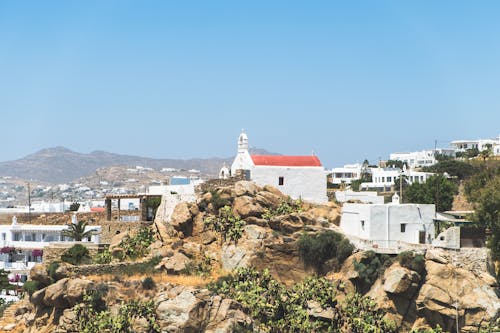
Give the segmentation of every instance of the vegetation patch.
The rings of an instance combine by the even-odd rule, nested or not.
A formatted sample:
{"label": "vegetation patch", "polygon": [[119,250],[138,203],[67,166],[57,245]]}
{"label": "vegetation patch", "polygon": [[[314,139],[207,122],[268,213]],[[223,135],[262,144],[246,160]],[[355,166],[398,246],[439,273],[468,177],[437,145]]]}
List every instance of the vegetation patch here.
{"label": "vegetation patch", "polygon": [[131,333],[136,331],[133,324],[136,319],[145,318],[148,326],[145,331],[153,333],[160,332],[159,326],[156,322],[156,317],[154,301],[143,301],[133,300],[123,303],[118,310],[118,313],[114,314],[106,307],[100,295],[91,293],[84,296],[83,302],[75,307],[78,328],[79,332],[86,333],[115,332]]}
{"label": "vegetation patch", "polygon": [[271,208],[266,208],[261,217],[267,220],[271,220],[273,217],[290,214],[296,212],[301,212],[303,209],[303,202],[299,199],[293,201],[289,196],[287,200],[281,200],[277,207]]}
{"label": "vegetation patch", "polygon": [[396,259],[400,264],[403,267],[407,268],[416,272],[421,273],[425,270],[425,258],[423,255],[419,254],[415,254],[414,252],[410,251],[405,251],[397,255]]}
{"label": "vegetation patch", "polygon": [[358,280],[359,284],[358,286],[361,292],[365,292],[368,291],[375,281],[384,273],[385,269],[391,265],[393,261],[390,256],[382,254],[378,254],[373,251],[365,251],[363,258],[358,262],[356,259],[354,262],[354,268],[358,274]]}
{"label": "vegetation patch", "polygon": [[99,253],[97,253],[93,259],[94,263],[99,264],[108,264],[112,262],[113,258],[112,254],[111,253],[108,249],[105,249],[105,250]]}
{"label": "vegetation patch", "polygon": [[342,234],[329,230],[316,234],[303,234],[298,241],[298,248],[300,257],[306,266],[310,268],[314,268],[318,274],[327,273],[323,270],[331,267],[325,267],[326,261],[333,259],[335,262],[333,266],[339,267],[352,253],[355,247]]}
{"label": "vegetation patch", "polygon": [[69,263],[73,265],[87,264],[91,262],[91,257],[90,257],[88,249],[84,246],[80,244],[75,244],[70,248],[63,253],[61,257],[61,260],[65,262]]}
{"label": "vegetation patch", "polygon": [[123,249],[123,254],[126,258],[118,258],[123,259],[128,258],[134,260],[141,257],[145,256],[149,251],[148,247],[154,242],[154,235],[153,231],[149,228],[145,227],[140,229],[138,233],[131,237],[127,237],[119,243],[118,247]]}
{"label": "vegetation patch", "polygon": [[243,228],[245,225],[245,221],[241,219],[238,215],[233,212],[231,206],[225,206],[220,208],[217,216],[211,216],[207,217],[204,221],[206,227],[213,230],[221,235],[221,242],[225,242],[229,238],[230,242],[231,241],[237,242],[242,236],[244,231]]}
{"label": "vegetation patch", "polygon": [[[323,278],[311,277],[289,289],[282,284],[273,279],[267,270],[260,272],[252,268],[240,268],[232,275],[221,278],[216,282],[207,286],[211,291],[236,300],[248,308],[250,314],[259,325],[259,329],[264,332],[360,332],[387,333],[396,332],[396,327],[394,323],[384,318],[384,313],[376,308],[375,302],[371,299],[357,294],[349,295],[342,301],[338,301],[336,297],[338,292],[343,287]],[[315,316],[310,307],[315,305],[329,314],[321,316]]]}

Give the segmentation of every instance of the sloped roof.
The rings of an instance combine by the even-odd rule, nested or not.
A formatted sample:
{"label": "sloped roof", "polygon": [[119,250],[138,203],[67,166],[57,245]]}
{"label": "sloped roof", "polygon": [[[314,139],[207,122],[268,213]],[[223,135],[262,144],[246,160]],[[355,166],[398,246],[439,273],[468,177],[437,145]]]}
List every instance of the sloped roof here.
{"label": "sloped roof", "polygon": [[313,155],[305,156],[293,156],[271,155],[251,155],[252,160],[255,165],[266,166],[282,166],[305,167],[317,167],[322,165],[318,157]]}

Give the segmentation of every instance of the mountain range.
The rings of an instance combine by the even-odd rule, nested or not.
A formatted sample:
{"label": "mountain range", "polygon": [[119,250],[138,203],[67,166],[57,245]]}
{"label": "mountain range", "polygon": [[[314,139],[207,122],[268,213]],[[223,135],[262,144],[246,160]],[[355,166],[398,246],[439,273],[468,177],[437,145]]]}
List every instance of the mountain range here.
{"label": "mountain range", "polygon": [[[118,154],[102,151],[95,151],[88,154],[80,153],[71,150],[64,147],[55,147],[53,148],[47,148],[13,161],[0,162],[0,176],[9,176],[23,179],[56,184],[61,183],[69,182],[94,173],[99,168],[115,166],[129,166],[134,167],[138,165],[157,169],[166,168],[187,169],[196,169],[201,171],[201,173],[213,176],[217,175],[221,167],[224,163],[228,164],[232,163],[233,158],[197,158],[182,160],[184,159],[158,159],[136,156]],[[275,155],[263,149],[251,149],[251,153],[262,155]]]}

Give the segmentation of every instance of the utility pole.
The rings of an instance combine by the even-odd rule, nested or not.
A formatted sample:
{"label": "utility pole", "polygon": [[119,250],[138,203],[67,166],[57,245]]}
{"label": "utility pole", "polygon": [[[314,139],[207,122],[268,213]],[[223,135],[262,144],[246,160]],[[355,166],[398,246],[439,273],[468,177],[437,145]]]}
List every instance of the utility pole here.
{"label": "utility pole", "polygon": [[31,195],[30,184],[28,181],[27,185],[28,191],[28,218],[30,225],[31,223]]}

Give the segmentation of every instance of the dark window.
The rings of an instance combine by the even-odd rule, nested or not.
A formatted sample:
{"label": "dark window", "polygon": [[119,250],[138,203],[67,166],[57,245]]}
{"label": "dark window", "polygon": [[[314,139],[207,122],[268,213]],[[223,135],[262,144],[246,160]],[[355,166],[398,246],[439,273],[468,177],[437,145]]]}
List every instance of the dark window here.
{"label": "dark window", "polygon": [[361,229],[364,230],[365,230],[364,226],[365,228],[365,221],[363,220],[359,221],[361,222]]}
{"label": "dark window", "polygon": [[281,186],[284,185],[284,177],[279,177],[279,182],[277,183]]}
{"label": "dark window", "polygon": [[404,233],[406,230],[406,224],[401,224],[400,227],[401,229],[401,233]]}

